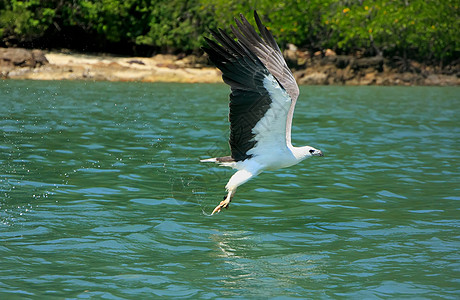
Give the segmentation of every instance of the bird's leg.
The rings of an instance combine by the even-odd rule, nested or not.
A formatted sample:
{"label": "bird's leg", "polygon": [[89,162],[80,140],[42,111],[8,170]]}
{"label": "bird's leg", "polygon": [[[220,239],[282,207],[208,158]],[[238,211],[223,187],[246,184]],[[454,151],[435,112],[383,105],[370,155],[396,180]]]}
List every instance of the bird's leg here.
{"label": "bird's leg", "polygon": [[216,206],[216,207],[211,214],[212,215],[217,212],[220,212],[222,208],[228,208],[229,205],[232,199],[234,194],[234,190],[229,190],[228,194],[227,195],[223,201],[222,200],[218,206]]}
{"label": "bird's leg", "polygon": [[214,209],[211,215],[217,212],[220,212],[222,208],[227,208],[233,197],[238,187],[246,182],[254,176],[260,173],[259,169],[254,172],[252,172],[244,169],[238,171],[234,174],[232,176],[228,182],[226,186],[226,188],[228,192],[228,194],[224,200],[225,201],[221,201],[219,205]]}

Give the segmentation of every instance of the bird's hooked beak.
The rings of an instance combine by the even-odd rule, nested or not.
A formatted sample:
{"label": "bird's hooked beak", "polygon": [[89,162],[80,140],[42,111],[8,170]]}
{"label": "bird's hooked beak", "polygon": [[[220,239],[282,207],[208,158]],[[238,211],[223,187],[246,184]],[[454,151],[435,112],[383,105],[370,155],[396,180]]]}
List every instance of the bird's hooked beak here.
{"label": "bird's hooked beak", "polygon": [[321,150],[316,150],[318,149],[314,150],[311,154],[313,156],[322,156],[320,157],[324,156]]}

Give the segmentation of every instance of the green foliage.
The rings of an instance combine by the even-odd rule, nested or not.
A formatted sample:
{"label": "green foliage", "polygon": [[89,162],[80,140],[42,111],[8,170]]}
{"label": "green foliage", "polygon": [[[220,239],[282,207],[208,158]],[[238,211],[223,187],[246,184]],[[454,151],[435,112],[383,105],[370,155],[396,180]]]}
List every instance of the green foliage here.
{"label": "green foliage", "polygon": [[249,22],[255,25],[252,16],[254,8],[256,9],[263,22],[267,25],[268,29],[275,35],[277,41],[282,45],[290,43],[313,49],[321,49],[327,40],[328,30],[327,26],[322,22],[323,16],[334,1],[332,0],[315,0],[305,1],[299,0],[277,1],[270,1],[266,0],[260,1],[255,0],[251,1],[206,0],[200,0],[204,5],[213,10],[220,27],[227,27],[235,22],[232,20],[241,13],[246,16]]}
{"label": "green foliage", "polygon": [[169,0],[159,0],[151,3],[147,10],[149,14],[148,32],[137,36],[136,43],[160,47],[165,51],[170,50],[177,50],[188,51],[198,49],[204,43],[203,34],[209,27],[214,25],[213,14],[209,11],[197,1]]}
{"label": "green foliage", "polygon": [[40,0],[20,1],[14,0],[6,1],[4,0],[0,2],[0,33],[3,37],[6,36],[21,40],[31,40],[40,36],[44,31],[51,24],[53,19],[55,16],[55,10],[49,7],[43,7],[40,2]]}
{"label": "green foliage", "polygon": [[445,0],[441,1],[429,0],[363,0],[359,1],[341,0],[317,0],[303,1],[299,0],[271,1],[266,0],[256,1],[201,0],[216,11],[216,16],[227,26],[233,23],[232,18],[241,12],[248,16],[252,14],[252,9],[256,9],[281,44],[290,43],[313,50],[323,50],[330,48],[340,53],[350,54],[358,51],[373,55],[380,54],[388,56],[399,56],[432,62],[439,61],[447,61],[458,58],[460,51],[460,35],[456,32],[460,26],[460,9],[458,0]]}
{"label": "green foliage", "polygon": [[330,14],[326,20],[333,32],[326,46],[348,52],[358,49],[368,49],[372,48],[378,53],[383,53],[389,55],[399,55],[405,58],[410,57],[418,59],[433,59],[442,60],[460,53],[460,36],[455,32],[460,26],[459,2],[454,0],[435,1],[431,0],[396,1],[380,0],[370,1],[366,0],[346,5],[347,1],[338,1],[335,6],[335,13]]}
{"label": "green foliage", "polygon": [[[240,1],[230,0],[63,0],[0,0],[0,34],[3,44],[21,43],[46,37],[51,32],[65,28],[77,28],[82,32],[96,36],[102,41],[150,47],[163,52],[186,51],[198,51],[209,28],[226,27],[234,23],[233,18],[242,12],[252,24],[252,10],[256,9],[264,22],[273,33],[282,47],[289,43],[315,51],[330,48],[340,53],[353,53],[357,51],[369,55],[381,54],[388,57],[400,56],[404,59],[409,58],[431,62],[447,62],[457,59],[460,54],[460,36],[457,31],[460,26],[460,5],[458,0],[362,0],[358,1],[344,0],[284,0],[280,1],[258,0]],[[111,49],[99,49],[104,52]]]}

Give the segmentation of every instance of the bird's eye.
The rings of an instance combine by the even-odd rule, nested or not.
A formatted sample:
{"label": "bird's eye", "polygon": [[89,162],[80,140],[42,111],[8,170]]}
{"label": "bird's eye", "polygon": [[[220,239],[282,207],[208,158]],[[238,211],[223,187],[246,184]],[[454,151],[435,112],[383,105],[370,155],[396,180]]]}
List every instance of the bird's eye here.
{"label": "bird's eye", "polygon": [[308,151],[311,153],[312,154],[316,151],[312,149]]}

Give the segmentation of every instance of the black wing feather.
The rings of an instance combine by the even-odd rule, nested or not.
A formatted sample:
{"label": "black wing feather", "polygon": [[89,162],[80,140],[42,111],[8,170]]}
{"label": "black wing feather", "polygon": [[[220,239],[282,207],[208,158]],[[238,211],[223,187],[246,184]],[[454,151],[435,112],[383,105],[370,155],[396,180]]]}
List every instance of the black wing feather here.
{"label": "black wing feather", "polygon": [[208,54],[210,59],[222,72],[223,81],[231,86],[230,102],[229,106],[230,110],[229,118],[230,122],[230,136],[229,141],[232,157],[236,161],[241,161],[252,157],[246,153],[254,147],[256,142],[252,130],[270,107],[272,101],[267,91],[263,85],[264,78],[271,74],[257,56],[245,45],[236,41],[221,30],[211,32],[220,45],[211,40],[207,39],[208,47],[203,47],[203,50]]}

